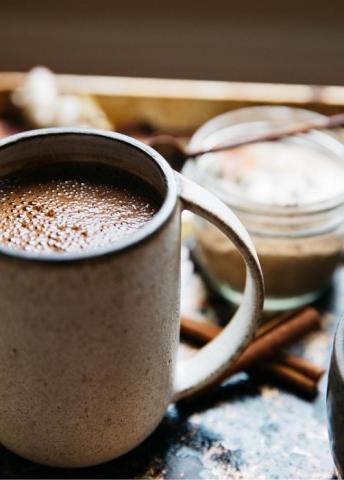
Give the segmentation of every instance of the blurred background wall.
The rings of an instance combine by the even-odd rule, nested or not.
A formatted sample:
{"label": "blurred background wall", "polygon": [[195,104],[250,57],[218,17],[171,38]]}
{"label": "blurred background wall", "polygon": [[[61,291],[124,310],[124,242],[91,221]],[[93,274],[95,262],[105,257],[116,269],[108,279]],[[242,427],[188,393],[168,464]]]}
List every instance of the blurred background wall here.
{"label": "blurred background wall", "polygon": [[29,0],[0,0],[0,70],[26,70],[37,64],[45,64],[58,72],[229,80],[344,84],[344,0],[315,1],[301,0],[227,0],[161,1],[141,0],[122,2],[107,0]]}

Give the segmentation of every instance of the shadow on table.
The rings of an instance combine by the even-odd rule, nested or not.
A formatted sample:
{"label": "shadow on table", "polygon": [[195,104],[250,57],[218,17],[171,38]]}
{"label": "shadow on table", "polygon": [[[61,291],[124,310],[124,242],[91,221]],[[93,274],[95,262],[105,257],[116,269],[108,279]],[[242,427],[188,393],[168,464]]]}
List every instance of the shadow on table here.
{"label": "shadow on table", "polygon": [[[167,413],[159,427],[149,438],[133,451],[113,461],[93,467],[76,469],[68,469],[52,468],[36,464],[26,460],[9,451],[5,447],[0,447],[0,478],[123,478],[150,477],[173,469],[171,449],[175,446],[181,446],[182,438],[192,438],[193,446],[198,442],[200,450],[205,448],[205,438],[208,438],[209,444],[216,439],[202,430],[196,433],[194,427],[177,413],[177,411]],[[183,472],[188,471],[196,478],[194,474],[198,461],[194,464],[186,465],[191,460],[186,458],[183,467]]]}

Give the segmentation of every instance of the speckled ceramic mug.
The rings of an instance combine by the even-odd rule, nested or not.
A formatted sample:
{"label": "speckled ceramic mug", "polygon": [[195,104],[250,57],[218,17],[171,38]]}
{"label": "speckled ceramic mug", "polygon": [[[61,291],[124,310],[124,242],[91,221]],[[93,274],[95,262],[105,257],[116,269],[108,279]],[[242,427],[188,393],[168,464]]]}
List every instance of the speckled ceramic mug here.
{"label": "speckled ceramic mug", "polygon": [[[123,454],[142,442],[155,428],[161,420],[168,403],[196,393],[213,383],[236,358],[250,340],[261,312],[263,299],[263,280],[254,247],[246,231],[232,212],[211,194],[174,172],[158,153],[141,143],[123,135],[83,129],[47,129],[15,135],[0,142],[0,176],[34,163],[66,161],[105,162],[137,175],[160,191],[164,199],[160,209],[151,220],[129,238],[116,241],[109,248],[77,253],[36,254],[0,247],[0,441],[10,449],[26,458],[45,464],[68,467],[86,466],[103,462]],[[180,235],[181,212],[186,208],[214,223],[237,245],[247,265],[247,278],[244,300],[235,317],[219,336],[192,358],[176,364],[179,335]]]}

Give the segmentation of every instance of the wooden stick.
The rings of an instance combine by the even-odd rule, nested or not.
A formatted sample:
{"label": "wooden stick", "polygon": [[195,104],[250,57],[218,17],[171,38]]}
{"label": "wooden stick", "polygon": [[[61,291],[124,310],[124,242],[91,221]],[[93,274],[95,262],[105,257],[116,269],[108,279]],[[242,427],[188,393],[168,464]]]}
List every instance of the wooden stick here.
{"label": "wooden stick", "polygon": [[274,130],[253,135],[249,138],[239,139],[234,139],[226,144],[218,145],[214,147],[195,150],[186,149],[186,157],[191,158],[196,157],[208,153],[213,153],[229,149],[236,148],[243,145],[247,145],[259,142],[272,141],[299,134],[305,133],[313,129],[332,129],[344,125],[344,113],[337,114],[327,117],[322,117],[308,122],[285,126]]}

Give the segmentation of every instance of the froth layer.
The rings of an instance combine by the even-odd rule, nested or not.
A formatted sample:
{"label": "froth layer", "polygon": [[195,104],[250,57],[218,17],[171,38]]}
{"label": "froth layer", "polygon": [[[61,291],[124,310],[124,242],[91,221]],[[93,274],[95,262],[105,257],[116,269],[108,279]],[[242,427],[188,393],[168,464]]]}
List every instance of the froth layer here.
{"label": "froth layer", "polygon": [[34,252],[74,252],[105,247],[118,240],[131,234],[148,222],[157,211],[159,204],[155,193],[142,182],[132,176],[108,166],[88,165],[73,163],[67,163],[63,165],[35,167],[0,179],[0,244],[19,250]]}

